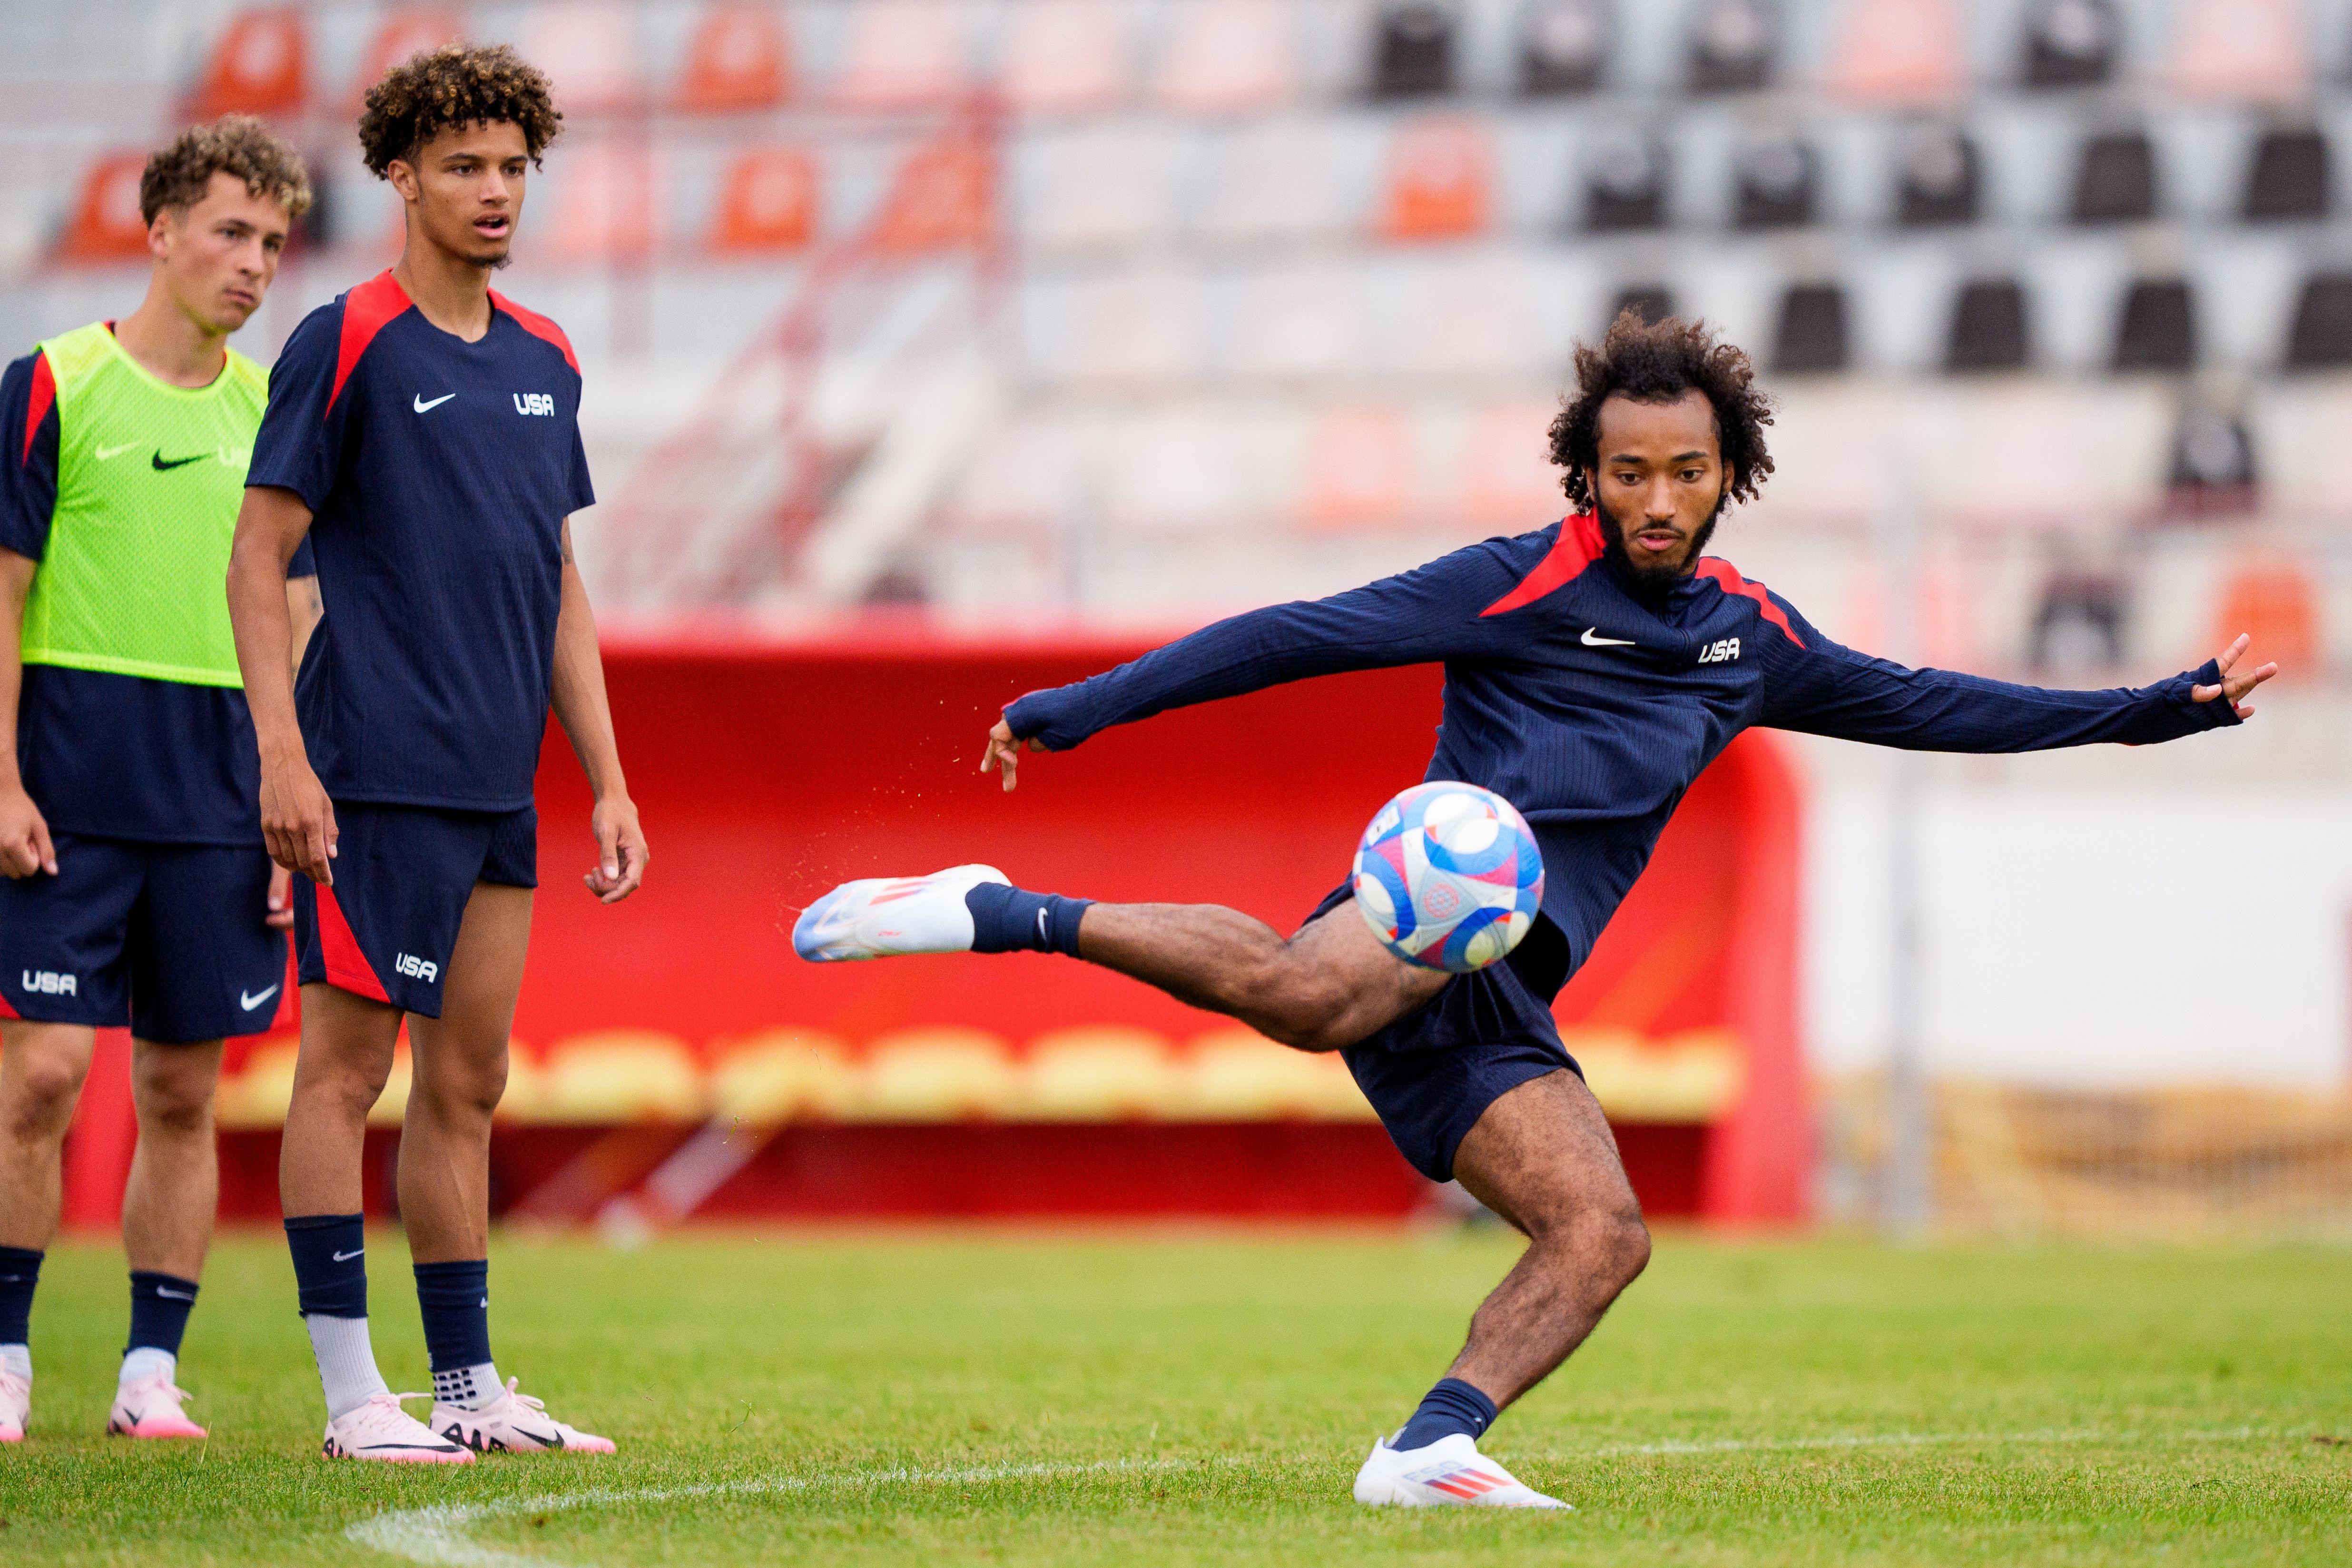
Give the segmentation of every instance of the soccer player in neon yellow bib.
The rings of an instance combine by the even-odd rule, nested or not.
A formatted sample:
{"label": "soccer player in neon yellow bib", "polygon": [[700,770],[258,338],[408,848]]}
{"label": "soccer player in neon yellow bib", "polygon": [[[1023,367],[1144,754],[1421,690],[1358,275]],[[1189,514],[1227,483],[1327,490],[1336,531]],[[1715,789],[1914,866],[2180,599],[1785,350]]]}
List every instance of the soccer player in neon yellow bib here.
{"label": "soccer player in neon yellow bib", "polygon": [[[251,447],[265,407],[266,374],[226,343],[258,308],[310,192],[299,157],[254,119],[233,117],[189,130],[148,161],[140,187],[153,266],[138,310],[48,339],[0,376],[0,1442],[22,1438],[31,1397],[28,1317],[40,1260],[59,1219],[61,1145],[100,1026],[131,1026],[138,1144],[122,1212],[132,1296],[131,1332],[108,1431],[132,1437],[202,1437],[176,1385],[177,1352],[210,1238],[218,1192],[212,1109],[225,1037],[265,1032],[278,1009],[291,899],[265,849],[255,799],[258,759],[222,586]],[[307,637],[319,602],[306,560],[295,562],[286,588],[289,610]]]}

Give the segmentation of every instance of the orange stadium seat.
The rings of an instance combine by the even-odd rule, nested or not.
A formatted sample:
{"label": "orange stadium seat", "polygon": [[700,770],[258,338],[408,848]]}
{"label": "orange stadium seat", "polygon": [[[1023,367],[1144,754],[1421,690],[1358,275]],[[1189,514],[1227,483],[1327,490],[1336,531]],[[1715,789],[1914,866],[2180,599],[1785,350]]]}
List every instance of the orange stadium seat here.
{"label": "orange stadium seat", "polygon": [[576,264],[643,255],[652,250],[658,226],[650,150],[634,142],[593,142],[570,151],[551,183],[554,213],[544,232],[545,255],[553,261]]}
{"label": "orange stadium seat", "polygon": [[147,226],[141,216],[139,187],[147,154],[133,153],[103,156],[86,172],[74,213],[61,237],[58,254],[65,260],[94,262],[143,258],[148,255]]}
{"label": "orange stadium seat", "polygon": [[388,69],[416,54],[429,51],[459,39],[465,35],[461,17],[455,12],[435,9],[394,12],[384,17],[367,45],[352,82],[350,100],[354,108]]}
{"label": "orange stadium seat", "polygon": [[950,133],[915,150],[901,166],[870,230],[876,246],[887,252],[902,255],[983,244],[991,235],[995,193],[995,169],[988,149],[969,136]]}
{"label": "orange stadium seat", "polygon": [[1848,5],[1825,79],[1831,89],[1847,98],[1865,102],[1929,104],[1954,100],[1965,90],[1967,47],[1958,0],[1871,0]]}
{"label": "orange stadium seat", "polygon": [[2311,43],[2302,5],[2296,0],[2186,0],[2176,9],[2165,79],[2185,96],[2229,101],[2278,102],[2307,97],[2312,84]]}
{"label": "orange stadium seat", "polygon": [[817,179],[814,161],[805,151],[790,147],[749,147],[739,150],[726,174],[707,244],[711,251],[730,256],[795,250],[808,245],[815,231],[817,216]]}
{"label": "orange stadium seat", "polygon": [[1165,108],[1198,113],[1232,113],[1271,109],[1289,100],[1297,90],[1288,11],[1272,0],[1198,0],[1174,10],[1154,83],[1155,96]]}
{"label": "orange stadium seat", "polygon": [[675,94],[676,108],[691,113],[733,113],[762,110],[781,106],[790,95],[791,51],[782,18],[772,5],[727,3],[712,5],[697,24]]}
{"label": "orange stadium seat", "polygon": [[1131,53],[1120,16],[1109,0],[1029,0],[1012,11],[1003,47],[999,83],[1008,103],[1016,110],[1035,113],[1068,113],[1103,109],[1125,98],[1131,88]]}
{"label": "orange stadium seat", "polygon": [[1495,153],[1486,128],[1474,121],[1448,115],[1412,121],[1400,127],[1390,148],[1382,229],[1389,237],[1402,239],[1450,238],[1477,234],[1488,226]]}
{"label": "orange stadium seat", "polygon": [[2252,635],[2251,653],[2259,661],[2277,661],[2284,677],[2307,677],[2320,672],[2323,655],[2316,590],[2310,577],[2294,563],[2282,563],[2245,568],[2227,580],[2212,647],[2224,647],[2241,632]]}
{"label": "orange stadium seat", "polygon": [[194,117],[204,120],[232,112],[270,115],[299,112],[308,95],[309,37],[299,10],[289,6],[247,9],[234,16],[213,47],[191,104]]}
{"label": "orange stadium seat", "polygon": [[1413,426],[1402,412],[1387,407],[1354,407],[1323,415],[1308,437],[1301,482],[1300,510],[1308,527],[1331,531],[1393,525],[1405,521],[1415,509],[1418,466]]}
{"label": "orange stadium seat", "polygon": [[875,111],[899,111],[936,108],[950,103],[967,87],[968,11],[953,0],[868,0],[849,9],[848,30],[833,84],[833,97],[841,107]]}
{"label": "orange stadium seat", "polygon": [[542,4],[533,8],[525,24],[520,52],[548,75],[558,104],[568,116],[621,112],[642,105],[645,84],[635,9],[611,0],[584,0],[581,3]]}

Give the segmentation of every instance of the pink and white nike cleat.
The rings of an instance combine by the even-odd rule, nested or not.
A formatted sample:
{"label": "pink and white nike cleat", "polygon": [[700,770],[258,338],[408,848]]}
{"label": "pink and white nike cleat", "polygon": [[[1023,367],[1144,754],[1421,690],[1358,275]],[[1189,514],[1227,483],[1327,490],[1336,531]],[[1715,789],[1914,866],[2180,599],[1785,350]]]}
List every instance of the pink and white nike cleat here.
{"label": "pink and white nike cleat", "polygon": [[31,1381],[27,1377],[0,1364],[0,1443],[22,1442],[29,1417]]}
{"label": "pink and white nike cleat", "polygon": [[436,1436],[432,1429],[406,1414],[400,1402],[404,1396],[386,1392],[372,1395],[364,1404],[328,1422],[322,1449],[322,1457],[389,1462],[462,1464],[473,1462],[474,1455],[467,1449]]}
{"label": "pink and white nike cleat", "polygon": [[974,921],[964,899],[970,889],[982,883],[1008,883],[1008,878],[993,867],[971,863],[921,877],[855,880],[840,885],[808,907],[796,922],[792,936],[796,953],[806,962],[824,963],[866,960],[886,956],[970,951],[975,936]]}
{"label": "pink and white nike cleat", "polygon": [[436,1401],[430,1418],[431,1428],[441,1436],[478,1453],[564,1451],[592,1454],[613,1454],[616,1447],[609,1438],[580,1431],[548,1415],[541,1399],[518,1394],[518,1378],[509,1377],[501,1394],[482,1409],[468,1409]]}
{"label": "pink and white nike cleat", "polygon": [[205,1438],[207,1430],[193,1423],[182,1411],[182,1404],[191,1396],[174,1385],[170,1373],[160,1371],[119,1386],[107,1425],[109,1435],[142,1438]]}
{"label": "pink and white nike cleat", "polygon": [[1469,1434],[1457,1432],[1414,1450],[1396,1450],[1384,1439],[1377,1441],[1354,1483],[1353,1499],[1362,1504],[1414,1507],[1437,1506],[1474,1506],[1570,1510],[1571,1506],[1525,1487],[1497,1462],[1480,1454]]}

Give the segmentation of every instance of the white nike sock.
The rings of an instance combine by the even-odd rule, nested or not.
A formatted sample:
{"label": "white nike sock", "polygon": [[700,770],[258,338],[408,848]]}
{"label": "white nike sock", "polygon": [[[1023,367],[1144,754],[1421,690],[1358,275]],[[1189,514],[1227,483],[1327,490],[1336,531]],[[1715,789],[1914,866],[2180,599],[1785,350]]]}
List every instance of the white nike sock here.
{"label": "white nike sock", "polygon": [[390,1392],[373,1359],[367,1320],[332,1317],[313,1312],[303,1318],[310,1338],[331,1418],[338,1418],[362,1405],[373,1394]]}
{"label": "white nike sock", "polygon": [[160,1372],[167,1382],[176,1380],[176,1355],[156,1347],[144,1346],[131,1350],[125,1355],[119,1375],[119,1386],[125,1386]]}
{"label": "white nike sock", "polygon": [[432,1377],[436,1402],[468,1410],[478,1410],[494,1402],[505,1390],[492,1361],[481,1363],[434,1372]]}
{"label": "white nike sock", "polygon": [[0,1344],[0,1366],[23,1377],[29,1382],[32,1376],[32,1365],[28,1344],[24,1343]]}

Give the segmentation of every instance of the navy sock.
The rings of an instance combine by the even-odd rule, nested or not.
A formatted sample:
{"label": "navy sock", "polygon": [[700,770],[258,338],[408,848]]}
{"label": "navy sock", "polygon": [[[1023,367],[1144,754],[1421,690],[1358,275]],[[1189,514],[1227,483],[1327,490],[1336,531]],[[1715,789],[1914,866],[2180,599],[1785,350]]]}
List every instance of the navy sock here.
{"label": "navy sock", "polygon": [[972,951],[980,953],[1032,951],[1078,956],[1078,932],[1081,919],[1093,901],[1033,892],[998,883],[980,883],[968,890],[965,900],[975,923]]}
{"label": "navy sock", "polygon": [[176,1357],[199,1289],[198,1282],[161,1272],[136,1270],[131,1272],[131,1313],[129,1340],[124,1354],[142,1348],[158,1349]]}
{"label": "navy sock", "polygon": [[431,1370],[437,1373],[492,1362],[487,1311],[488,1262],[484,1259],[414,1265],[414,1270]]}
{"label": "navy sock", "polygon": [[27,1343],[29,1313],[44,1254],[42,1250],[0,1247],[0,1344]]}
{"label": "navy sock", "polygon": [[362,1215],[314,1215],[285,1219],[284,1224],[297,1279],[300,1313],[348,1319],[364,1319],[368,1316]]}
{"label": "navy sock", "polygon": [[1439,1381],[1425,1396],[1412,1416],[1392,1442],[1393,1448],[1404,1450],[1421,1447],[1457,1432],[1467,1434],[1475,1441],[1492,1423],[1498,1414],[1496,1405],[1486,1394],[1465,1382],[1450,1377]]}

